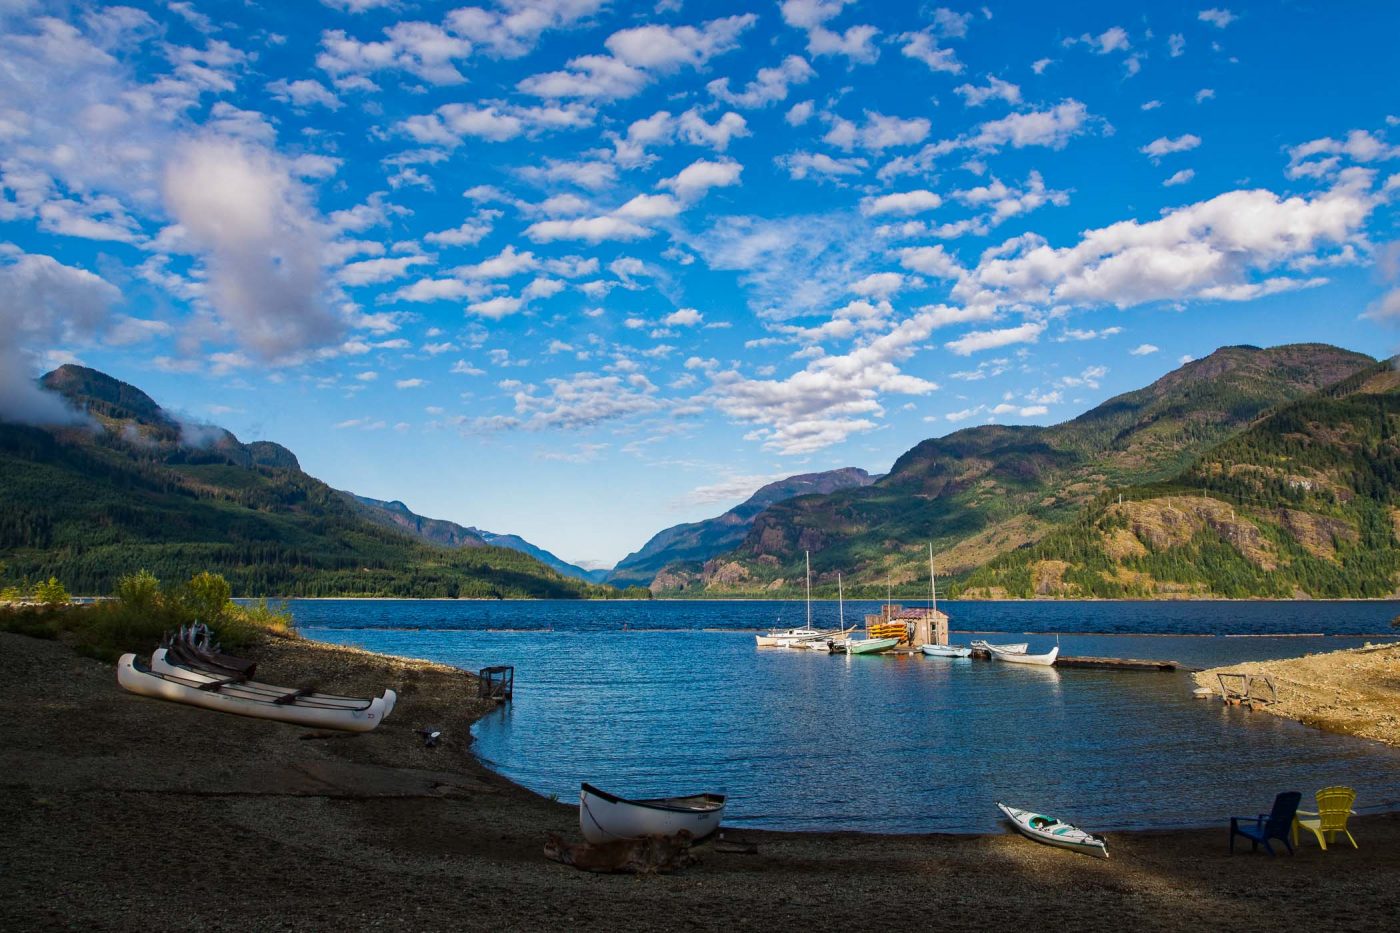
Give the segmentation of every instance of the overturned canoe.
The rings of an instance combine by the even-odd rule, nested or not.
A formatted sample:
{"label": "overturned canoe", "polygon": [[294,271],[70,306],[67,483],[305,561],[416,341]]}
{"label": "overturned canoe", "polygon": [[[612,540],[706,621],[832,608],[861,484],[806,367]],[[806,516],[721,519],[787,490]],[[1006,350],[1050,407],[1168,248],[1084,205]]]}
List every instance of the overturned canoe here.
{"label": "overturned canoe", "polygon": [[127,691],[144,696],[168,700],[218,711],[311,727],[357,732],[369,732],[381,723],[397,698],[393,690],[386,690],[383,696],[369,699],[328,695],[188,670],[168,663],[162,648],[151,659],[159,662],[160,671],[142,662],[133,654],[122,655],[117,665],[118,683]]}
{"label": "overturned canoe", "polygon": [[1012,807],[999,802],[997,806],[1018,831],[1032,840],[1108,859],[1104,837],[1090,833],[1051,817]]}
{"label": "overturned canoe", "polygon": [[674,836],[683,829],[689,831],[696,841],[709,836],[719,827],[726,802],[723,795],[705,793],[681,797],[650,799],[626,799],[583,782],[580,795],[580,828],[585,839],[592,844],[651,836]]}

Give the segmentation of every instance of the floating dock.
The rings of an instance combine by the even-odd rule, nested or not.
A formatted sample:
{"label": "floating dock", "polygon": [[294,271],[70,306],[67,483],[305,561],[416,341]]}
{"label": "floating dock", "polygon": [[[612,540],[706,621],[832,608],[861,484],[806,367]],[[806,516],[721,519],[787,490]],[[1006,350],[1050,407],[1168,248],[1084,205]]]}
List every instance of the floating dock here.
{"label": "floating dock", "polygon": [[[1133,659],[1129,658],[1077,657],[1059,655],[1054,663],[1055,667],[1110,670],[1157,672],[1191,672],[1201,670],[1170,660]],[[896,648],[885,653],[900,655],[920,655],[920,650],[911,648]],[[979,660],[992,660],[989,652],[979,649],[974,649],[969,657]]]}

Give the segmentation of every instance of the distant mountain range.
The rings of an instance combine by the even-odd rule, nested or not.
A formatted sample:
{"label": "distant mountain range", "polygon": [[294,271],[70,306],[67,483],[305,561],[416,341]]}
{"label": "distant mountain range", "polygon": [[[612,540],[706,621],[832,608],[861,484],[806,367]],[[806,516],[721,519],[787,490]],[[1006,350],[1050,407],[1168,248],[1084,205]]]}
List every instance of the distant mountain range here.
{"label": "distant mountain range", "polygon": [[618,595],[618,591],[566,576],[527,553],[529,544],[514,538],[515,547],[497,546],[506,539],[415,516],[399,503],[363,503],[304,473],[291,450],[270,442],[243,443],[223,428],[182,423],[139,389],[90,368],[68,364],[44,376],[40,384],[86,415],[87,423],[43,428],[0,422],[0,553],[10,578],[57,576],[74,592],[106,593],[120,576],[143,568],[172,583],[205,569],[225,575],[239,595],[335,596],[340,595],[503,597],[568,597]]}
{"label": "distant mountain range", "polygon": [[797,475],[765,485],[741,504],[712,519],[673,526],[656,534],[639,550],[626,556],[605,577],[606,581],[618,585],[652,585],[663,568],[672,566],[672,571],[655,586],[661,589],[684,588],[685,582],[675,574],[685,572],[682,566],[673,565],[700,564],[739,545],[745,538],[759,514],[772,505],[800,496],[824,494],[870,485],[876,478],[862,469],[849,467],[825,472]]}
{"label": "distant mountain range", "polygon": [[506,548],[527,554],[544,564],[567,576],[593,583],[603,583],[608,574],[606,570],[588,570],[562,560],[550,552],[531,543],[516,535],[495,533],[445,520],[428,518],[416,514],[400,501],[384,501],[342,491],[371,520],[393,527],[401,528],[427,541],[447,547],[478,547],[487,545]]}
{"label": "distant mountain range", "polygon": [[280,595],[618,596],[615,586],[645,586],[658,595],[717,596],[793,592],[801,586],[804,553],[810,550],[816,591],[826,596],[840,571],[849,596],[884,596],[886,584],[924,590],[930,541],[948,594],[978,597],[1386,596],[1400,591],[1400,381],[1394,364],[1325,344],[1226,347],[1056,426],[981,425],[918,443],[882,477],[854,468],[799,475],[764,486],[746,501],[713,519],[665,528],[610,571],[585,571],[520,538],[418,515],[402,504],[334,490],[304,473],[291,450],[269,442],[243,443],[223,428],[183,424],[134,387],[85,367],[63,366],[41,380],[91,419],[91,424],[46,429],[0,423],[0,556],[12,577],[57,575],[75,591],[104,592],[119,575],[143,567],[173,581],[205,568],[226,574],[238,593]]}
{"label": "distant mountain range", "polygon": [[935,544],[940,571],[962,577],[1005,553],[1028,548],[1072,522],[1107,490],[1170,479],[1275,407],[1306,397],[1376,362],[1371,357],[1327,345],[1309,344],[1271,348],[1229,347],[1185,365],[1144,388],[1115,397],[1072,420],[1052,427],[982,425],[921,442],[897,460],[889,473],[871,484],[773,503],[757,515],[740,545],[699,563],[674,563],[661,571],[652,588],[704,595],[768,592],[800,587],[804,552],[810,551],[816,586],[834,588],[836,572],[843,572],[848,593],[883,596],[887,582],[917,584],[926,579],[928,542]]}

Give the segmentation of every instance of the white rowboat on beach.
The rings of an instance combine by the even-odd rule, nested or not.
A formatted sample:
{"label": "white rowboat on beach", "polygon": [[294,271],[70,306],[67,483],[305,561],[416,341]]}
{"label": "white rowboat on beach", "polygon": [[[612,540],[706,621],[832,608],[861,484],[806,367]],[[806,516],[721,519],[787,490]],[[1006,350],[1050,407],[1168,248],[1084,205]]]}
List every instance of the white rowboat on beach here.
{"label": "white rowboat on beach", "polygon": [[1051,817],[1011,807],[999,802],[996,806],[1012,823],[1019,832],[1033,840],[1107,859],[1106,840],[1101,836],[1092,834]]}
{"label": "white rowboat on beach", "polygon": [[647,836],[673,836],[686,829],[695,840],[706,838],[720,827],[726,800],[723,795],[705,793],[681,797],[650,799],[626,799],[583,782],[580,794],[580,828],[585,839],[595,844]]}
{"label": "white rowboat on beach", "polygon": [[117,661],[118,684],[129,692],[218,711],[311,727],[356,732],[369,732],[381,723],[397,699],[393,690],[386,690],[383,696],[370,699],[322,695],[251,681],[238,682],[237,678],[223,678],[179,668],[158,672],[142,662],[133,654],[125,654]]}

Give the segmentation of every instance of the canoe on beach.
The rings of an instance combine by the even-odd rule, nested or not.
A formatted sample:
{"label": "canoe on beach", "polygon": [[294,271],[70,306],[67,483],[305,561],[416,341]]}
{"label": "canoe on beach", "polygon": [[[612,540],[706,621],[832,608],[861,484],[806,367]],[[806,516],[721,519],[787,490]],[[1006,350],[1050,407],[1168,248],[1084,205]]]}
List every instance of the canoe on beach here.
{"label": "canoe on beach", "polygon": [[632,839],[647,836],[674,836],[682,830],[688,830],[696,841],[707,837],[719,828],[725,805],[725,795],[705,793],[679,797],[647,799],[626,799],[583,782],[581,786],[579,815],[581,832],[588,842],[597,844],[622,839]]}
{"label": "canoe on beach", "polygon": [[1106,841],[1103,837],[1086,832],[1072,825],[1060,821],[1055,818],[1008,806],[998,801],[997,806],[1017,830],[1033,840],[1107,859]]}
{"label": "canoe on beach", "polygon": [[118,683],[128,692],[223,712],[310,727],[365,733],[376,728],[393,708],[397,698],[393,690],[386,690],[382,696],[369,699],[328,695],[196,671],[171,664],[165,659],[165,649],[157,649],[149,666],[132,654],[124,654],[117,663]]}

